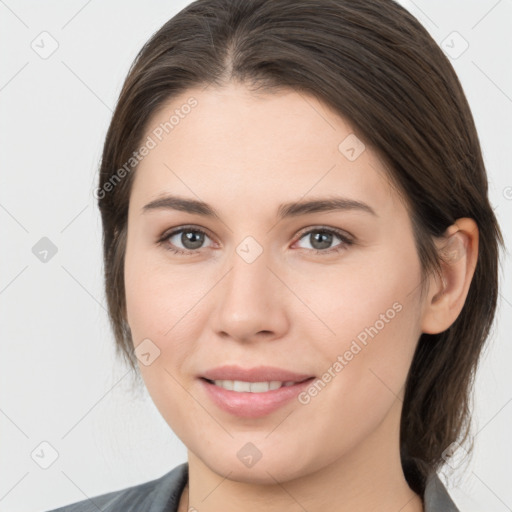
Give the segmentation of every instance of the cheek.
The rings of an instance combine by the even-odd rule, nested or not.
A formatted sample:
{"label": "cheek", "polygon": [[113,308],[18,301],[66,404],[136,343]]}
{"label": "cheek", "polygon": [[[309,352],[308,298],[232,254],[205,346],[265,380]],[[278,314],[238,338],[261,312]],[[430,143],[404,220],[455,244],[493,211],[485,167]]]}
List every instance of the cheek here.
{"label": "cheek", "polygon": [[180,403],[188,398],[182,395],[183,391],[182,385],[189,385],[184,380],[181,373],[188,363],[190,357],[197,349],[197,344],[206,320],[204,312],[205,298],[213,282],[206,276],[202,279],[197,279],[197,271],[193,266],[173,265],[162,261],[161,255],[151,255],[127,251],[125,266],[125,285],[128,323],[130,327],[136,354],[148,350],[151,354],[151,362],[146,366],[140,358],[139,368],[149,392],[158,407],[167,414],[179,409]]}
{"label": "cheek", "polygon": [[136,353],[149,352],[151,359],[146,365],[142,356],[138,363],[140,372],[150,396],[168,424],[179,434],[184,435],[180,428],[183,423],[187,424],[194,419],[188,417],[188,410],[194,410],[193,407],[183,407],[190,398],[182,384],[182,378],[177,370],[181,367],[194,348],[194,341],[197,337],[194,331],[198,324],[194,319],[194,304],[200,299],[194,299],[205,293],[186,272],[181,271],[178,267],[165,266],[141,251],[139,253],[127,251],[124,274],[128,324],[129,324]]}
{"label": "cheek", "polygon": [[[388,341],[403,339],[406,343],[410,340],[411,328],[418,313],[417,306],[417,295],[420,278],[420,267],[413,253],[400,259],[395,252],[390,249],[364,258],[355,258],[338,267],[326,267],[315,273],[314,280],[293,276],[294,292],[303,299],[313,316],[309,315],[308,320],[313,319],[313,325],[327,345],[341,348],[357,337],[363,344],[368,339],[388,337]],[[407,332],[402,336],[393,336],[405,328]],[[305,321],[299,317],[294,319],[300,323]]]}
{"label": "cheek", "polygon": [[[410,273],[407,284],[401,271],[391,275],[369,275],[363,279],[354,274],[347,275],[344,281],[330,286],[332,292],[324,310],[318,314],[335,333],[315,338],[311,329],[310,339],[314,341],[314,353],[321,354],[321,372],[303,397],[304,410],[308,418],[308,429],[323,439],[330,439],[341,450],[354,446],[376,429],[391,410],[400,406],[403,400],[404,387],[418,338],[418,308],[416,295],[409,292],[414,273]],[[324,457],[335,456],[327,450]],[[316,296],[310,296],[310,300],[314,301]],[[338,434],[344,432],[342,439]]]}
{"label": "cheek", "polygon": [[162,259],[161,255],[145,255],[141,250],[140,254],[127,252],[124,275],[128,323],[132,331],[135,345],[140,338],[154,337],[164,344],[166,339],[171,339],[180,326],[180,322],[189,323],[194,316],[193,306],[208,292],[207,283],[203,280],[197,279],[197,272],[193,271],[192,266],[166,264]]}
{"label": "cheek", "polygon": [[[363,404],[365,395],[371,403],[377,396],[388,395],[392,399],[401,393],[413,356],[419,336],[420,307],[418,299],[420,276],[420,267],[412,251],[409,258],[399,259],[391,250],[388,257],[384,254],[369,265],[342,269],[335,278],[321,277],[315,281],[315,286],[305,287],[297,292],[307,298],[309,308],[317,314],[308,329],[317,354],[321,354],[325,373],[325,380],[329,380],[329,374],[342,377],[333,379],[333,389],[338,387],[344,396],[349,389],[352,397],[360,396]],[[317,332],[316,337],[313,331],[313,324]],[[357,408],[357,399],[352,405]]]}

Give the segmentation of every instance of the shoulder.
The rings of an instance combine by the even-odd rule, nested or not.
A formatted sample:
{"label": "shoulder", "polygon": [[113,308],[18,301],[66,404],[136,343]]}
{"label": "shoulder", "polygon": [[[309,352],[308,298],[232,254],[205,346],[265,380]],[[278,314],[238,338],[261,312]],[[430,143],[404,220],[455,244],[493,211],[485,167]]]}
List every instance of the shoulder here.
{"label": "shoulder", "polygon": [[172,512],[176,511],[182,491],[188,479],[188,463],[182,463],[164,475],[156,479],[126,488],[93,497],[58,508],[47,512],[98,512],[98,510],[105,512]]}

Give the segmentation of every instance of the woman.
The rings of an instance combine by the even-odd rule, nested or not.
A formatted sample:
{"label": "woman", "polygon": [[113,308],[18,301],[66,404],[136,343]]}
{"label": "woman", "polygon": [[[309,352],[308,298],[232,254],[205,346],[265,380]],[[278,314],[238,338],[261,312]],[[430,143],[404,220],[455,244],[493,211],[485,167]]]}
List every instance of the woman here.
{"label": "woman", "polygon": [[435,473],[469,437],[469,395],[474,371],[494,317],[498,290],[498,259],[502,236],[487,196],[487,178],[473,118],[456,74],[444,54],[417,20],[392,0],[197,0],[165,24],[141,49],[125,82],[105,141],[97,197],[103,220],[105,281],[110,316],[118,349],[143,380],[160,413],[188,449],[188,461],[158,479],[58,509],[62,511],[143,511],[315,510],[443,511],[458,510]]}

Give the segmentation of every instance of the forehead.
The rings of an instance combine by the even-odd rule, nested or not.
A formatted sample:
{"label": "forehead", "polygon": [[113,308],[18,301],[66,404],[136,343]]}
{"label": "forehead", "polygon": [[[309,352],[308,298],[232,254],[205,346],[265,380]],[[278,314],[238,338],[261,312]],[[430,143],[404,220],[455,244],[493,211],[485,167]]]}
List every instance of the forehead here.
{"label": "forehead", "polygon": [[138,165],[130,201],[139,204],[166,193],[197,197],[217,205],[238,200],[248,209],[257,197],[259,207],[266,203],[294,201],[308,195],[340,194],[367,202],[380,211],[397,206],[398,198],[389,183],[382,163],[373,151],[355,136],[349,123],[313,96],[289,90],[265,94],[255,94],[242,85],[231,84],[223,88],[205,87],[191,89],[167,102],[149,119],[143,141],[150,142],[151,148]]}

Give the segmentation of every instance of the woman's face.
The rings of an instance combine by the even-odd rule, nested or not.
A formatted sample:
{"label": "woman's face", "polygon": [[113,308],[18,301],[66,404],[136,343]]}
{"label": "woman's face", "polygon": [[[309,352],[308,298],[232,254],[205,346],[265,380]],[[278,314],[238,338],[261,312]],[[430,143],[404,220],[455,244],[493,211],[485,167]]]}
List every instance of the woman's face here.
{"label": "woman's face", "polygon": [[[256,96],[239,84],[223,88],[195,88],[174,99],[151,118],[130,197],[125,273],[127,313],[142,376],[159,411],[188,449],[213,471],[239,481],[272,483],[303,476],[340,460],[365,460],[398,454],[398,429],[406,377],[421,330],[420,267],[409,217],[375,153],[352,135],[350,125],[313,97],[291,91]],[[268,373],[238,376],[240,381],[296,381],[312,376],[308,382],[260,393],[225,389],[203,379],[211,370],[227,365],[248,369],[267,367],[299,374],[290,376]],[[171,195],[184,201],[199,202],[210,205],[188,209],[174,201],[174,207],[143,207]],[[307,202],[339,201],[336,208],[299,207]],[[216,380],[233,380],[234,375],[222,374]]]}

